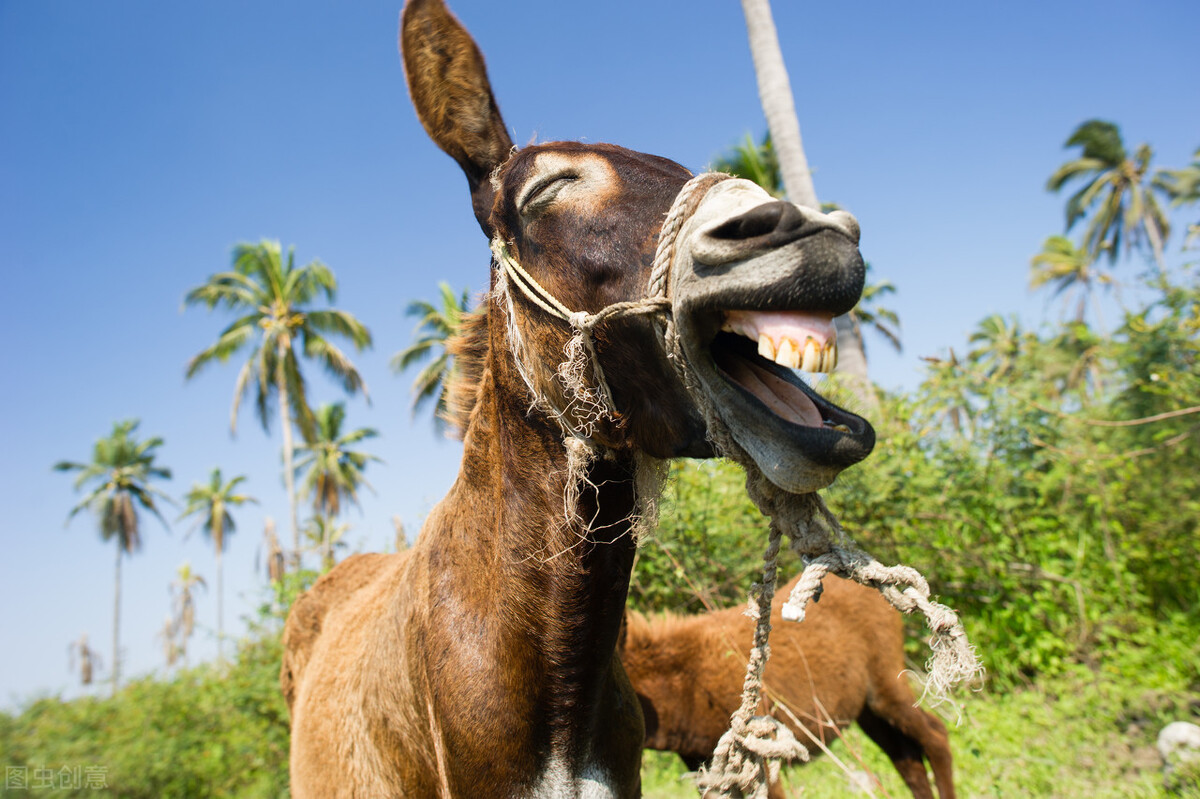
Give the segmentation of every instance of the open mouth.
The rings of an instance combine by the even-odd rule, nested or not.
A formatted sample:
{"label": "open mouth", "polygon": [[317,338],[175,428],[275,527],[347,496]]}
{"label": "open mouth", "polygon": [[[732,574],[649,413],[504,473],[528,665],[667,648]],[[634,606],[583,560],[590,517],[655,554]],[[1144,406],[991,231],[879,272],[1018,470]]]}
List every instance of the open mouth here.
{"label": "open mouth", "polygon": [[707,369],[701,366],[696,373],[709,388],[734,436],[771,480],[787,490],[802,492],[826,486],[839,471],[867,456],[874,444],[874,430],[865,419],[833,404],[808,385],[797,369],[813,374],[833,371],[837,358],[837,342],[832,313],[819,311],[759,311],[731,310],[702,326],[715,331],[707,347],[711,360]]}
{"label": "open mouth", "polygon": [[710,346],[714,362],[723,378],[742,392],[758,401],[765,409],[791,425],[832,430],[844,433],[853,433],[857,418],[827,401],[807,385],[794,370],[816,373],[832,373],[837,361],[837,342],[832,313],[728,311],[725,315],[721,330]]}

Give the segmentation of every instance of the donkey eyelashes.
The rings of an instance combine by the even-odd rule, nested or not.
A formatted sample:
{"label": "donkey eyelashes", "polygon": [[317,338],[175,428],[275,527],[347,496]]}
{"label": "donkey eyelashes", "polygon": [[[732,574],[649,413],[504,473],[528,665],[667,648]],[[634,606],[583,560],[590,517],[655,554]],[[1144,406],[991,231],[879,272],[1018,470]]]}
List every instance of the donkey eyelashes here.
{"label": "donkey eyelashes", "polygon": [[549,176],[538,181],[525,191],[518,201],[518,209],[521,214],[528,214],[540,210],[552,202],[562,188],[579,179],[579,175],[574,173],[563,173]]}

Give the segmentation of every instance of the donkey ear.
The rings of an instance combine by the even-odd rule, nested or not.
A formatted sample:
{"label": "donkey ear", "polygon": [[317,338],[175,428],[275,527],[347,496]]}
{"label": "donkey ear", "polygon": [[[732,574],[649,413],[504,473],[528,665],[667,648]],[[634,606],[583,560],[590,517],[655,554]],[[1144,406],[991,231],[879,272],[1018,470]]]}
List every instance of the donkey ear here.
{"label": "donkey ear", "polygon": [[419,118],[431,139],[460,165],[468,179],[475,215],[486,235],[492,235],[488,222],[494,192],[489,179],[494,169],[507,159],[513,147],[491,89],[482,55],[470,35],[440,0],[407,0],[401,19],[400,45],[409,91]]}

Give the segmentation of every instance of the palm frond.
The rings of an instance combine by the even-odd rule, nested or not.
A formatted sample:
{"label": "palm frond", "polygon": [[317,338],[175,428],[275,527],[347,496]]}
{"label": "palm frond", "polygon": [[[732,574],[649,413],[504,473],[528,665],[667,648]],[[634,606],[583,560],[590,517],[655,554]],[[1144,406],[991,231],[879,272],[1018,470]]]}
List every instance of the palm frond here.
{"label": "palm frond", "polygon": [[258,313],[238,318],[222,332],[214,344],[206,348],[189,360],[186,368],[185,377],[189,379],[214,360],[222,362],[227,361],[231,355],[243,347],[257,331]]}
{"label": "palm frond", "polygon": [[342,351],[318,333],[305,331],[304,340],[304,351],[306,356],[318,360],[330,375],[341,381],[344,390],[351,395],[361,390],[369,402],[369,392],[356,367]]}
{"label": "palm frond", "polygon": [[334,309],[307,311],[306,318],[308,323],[313,329],[322,333],[339,335],[351,341],[357,350],[361,350],[372,346],[372,336],[368,328],[360,321],[350,313]]}

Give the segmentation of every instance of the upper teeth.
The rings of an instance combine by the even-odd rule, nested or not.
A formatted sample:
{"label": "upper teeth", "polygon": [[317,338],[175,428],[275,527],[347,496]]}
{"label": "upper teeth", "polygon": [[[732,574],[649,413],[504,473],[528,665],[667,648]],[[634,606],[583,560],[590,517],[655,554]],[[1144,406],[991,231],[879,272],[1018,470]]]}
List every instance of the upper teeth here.
{"label": "upper teeth", "polygon": [[721,329],[757,341],[759,356],[788,368],[817,372],[831,372],[837,363],[836,332],[832,315],[819,312],[771,312],[727,311]]}
{"label": "upper teeth", "polygon": [[809,336],[802,347],[794,340],[784,336],[777,346],[774,341],[767,333],[761,333],[758,339],[758,352],[762,357],[789,368],[813,372],[832,372],[837,362],[837,341],[829,340],[822,345]]}

